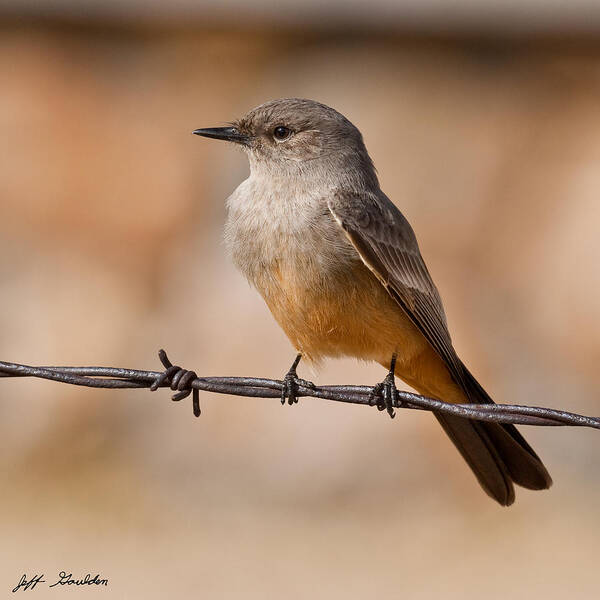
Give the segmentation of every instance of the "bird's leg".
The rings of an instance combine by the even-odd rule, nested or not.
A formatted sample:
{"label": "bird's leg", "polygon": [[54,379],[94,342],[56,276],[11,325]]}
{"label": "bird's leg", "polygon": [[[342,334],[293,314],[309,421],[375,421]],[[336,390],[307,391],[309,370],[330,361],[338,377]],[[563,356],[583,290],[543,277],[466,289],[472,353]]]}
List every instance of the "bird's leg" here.
{"label": "bird's leg", "polygon": [[281,403],[283,406],[287,400],[289,405],[291,405],[298,402],[297,393],[298,386],[302,386],[312,388],[316,387],[312,382],[298,378],[297,375],[296,369],[302,357],[302,354],[298,354],[295,359],[291,367],[285,376],[282,382]]}
{"label": "bird's leg", "polygon": [[394,404],[397,398],[397,389],[395,383],[395,367],[397,355],[394,353],[391,360],[389,372],[383,381],[375,385],[369,399],[369,405],[376,405],[379,411],[386,410],[392,420],[395,417]]}

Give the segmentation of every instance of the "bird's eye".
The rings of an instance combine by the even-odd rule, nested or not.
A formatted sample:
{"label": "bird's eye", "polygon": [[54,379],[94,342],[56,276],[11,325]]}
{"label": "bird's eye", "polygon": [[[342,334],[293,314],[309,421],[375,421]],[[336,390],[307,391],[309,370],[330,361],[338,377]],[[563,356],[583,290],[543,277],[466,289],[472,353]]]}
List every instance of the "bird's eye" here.
{"label": "bird's eye", "polygon": [[276,140],[281,141],[282,141],[288,138],[291,134],[292,133],[290,129],[284,126],[277,126],[273,131],[273,135]]}

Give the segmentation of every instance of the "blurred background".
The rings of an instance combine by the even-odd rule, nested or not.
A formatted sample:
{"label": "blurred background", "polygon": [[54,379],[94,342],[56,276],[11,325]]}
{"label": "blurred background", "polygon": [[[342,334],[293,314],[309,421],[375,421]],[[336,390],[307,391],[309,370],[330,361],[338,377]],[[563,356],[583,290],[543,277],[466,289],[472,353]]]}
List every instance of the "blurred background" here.
{"label": "blurred background", "polygon": [[[597,2],[381,0],[287,3],[255,2],[4,0],[0,3],[0,359],[31,364],[105,365],[158,370],[157,348],[166,347],[172,360],[205,375],[251,375],[281,378],[295,354],[263,303],[227,259],[221,239],[225,199],[248,174],[246,156],[226,144],[191,136],[194,128],[222,125],[268,99],[290,96],[310,97],[337,108],[361,129],[385,190],[411,221],[443,298],[457,351],[496,401],[549,406],[599,415],[600,307],[600,7]],[[308,399],[283,409],[278,401],[203,395],[201,419],[193,419],[190,403],[172,404],[168,392],[87,390],[33,379],[0,381],[1,550],[0,587],[7,596],[23,574],[96,573],[109,579],[108,589],[76,592],[113,598],[368,598],[595,598],[600,524],[600,436],[591,430],[529,428],[524,432],[546,462],[556,484],[548,493],[518,491],[515,506],[503,510],[486,497],[431,415],[405,411],[392,421],[375,410]],[[385,375],[380,366],[330,360],[316,373],[302,363],[299,375],[323,383],[376,383]],[[59,591],[37,586],[35,598],[56,597]]]}

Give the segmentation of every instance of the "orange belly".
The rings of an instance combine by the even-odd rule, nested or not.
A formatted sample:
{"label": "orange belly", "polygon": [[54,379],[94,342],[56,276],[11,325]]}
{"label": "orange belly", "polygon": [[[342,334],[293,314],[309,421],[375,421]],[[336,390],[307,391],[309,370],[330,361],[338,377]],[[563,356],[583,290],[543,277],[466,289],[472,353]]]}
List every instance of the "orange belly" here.
{"label": "orange belly", "polygon": [[266,273],[257,286],[274,316],[296,349],[311,360],[318,361],[322,358],[346,356],[375,361],[388,368],[393,354],[397,355],[395,374],[422,394],[453,402],[465,402],[465,396],[453,380],[443,361],[393,298],[363,263],[357,261],[353,267],[338,274],[329,273],[326,278],[315,271],[309,274],[297,263],[294,269],[283,269],[280,265]]}

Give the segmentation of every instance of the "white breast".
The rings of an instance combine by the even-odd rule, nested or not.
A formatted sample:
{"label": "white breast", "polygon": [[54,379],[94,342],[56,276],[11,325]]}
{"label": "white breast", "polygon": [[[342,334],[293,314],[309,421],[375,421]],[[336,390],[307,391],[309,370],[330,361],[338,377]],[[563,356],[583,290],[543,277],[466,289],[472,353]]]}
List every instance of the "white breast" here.
{"label": "white breast", "polygon": [[228,216],[225,228],[225,242],[235,264],[256,287],[260,288],[260,281],[275,265],[281,272],[294,273],[309,286],[315,278],[327,278],[333,272],[339,272],[358,259],[358,255],[327,208],[327,190],[312,190],[292,187],[290,178],[261,178],[250,175],[227,200]]}

